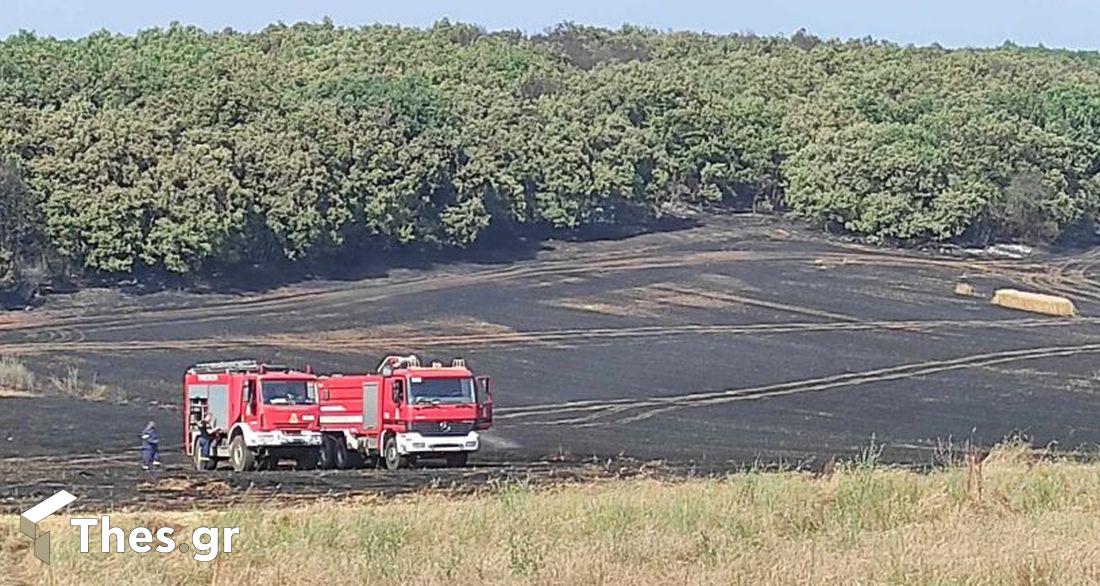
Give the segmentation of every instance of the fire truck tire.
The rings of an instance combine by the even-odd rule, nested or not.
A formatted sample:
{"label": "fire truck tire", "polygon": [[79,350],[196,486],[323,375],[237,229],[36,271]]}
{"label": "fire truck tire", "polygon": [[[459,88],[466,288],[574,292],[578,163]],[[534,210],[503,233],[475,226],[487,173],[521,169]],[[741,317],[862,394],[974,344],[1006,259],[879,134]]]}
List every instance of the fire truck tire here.
{"label": "fire truck tire", "polygon": [[345,442],[338,441],[334,442],[332,454],[332,461],[335,468],[342,470],[353,468],[355,464],[353,458],[353,454],[348,450]]}
{"label": "fire truck tire", "polygon": [[254,452],[245,443],[243,435],[238,435],[231,440],[230,445],[230,457],[234,470],[238,472],[250,471],[256,468],[256,461]]}
{"label": "fire truck tire", "polygon": [[320,449],[318,467],[324,469],[330,469],[334,467],[334,446],[338,443],[331,436],[325,435],[322,438],[322,444]]}
{"label": "fire truck tire", "polygon": [[385,468],[391,471],[406,467],[408,463],[406,458],[400,455],[397,448],[397,441],[395,435],[388,435],[384,442],[382,456],[381,460]]}
{"label": "fire truck tire", "polygon": [[446,457],[446,463],[449,468],[462,468],[467,466],[468,460],[468,452],[457,452],[459,453],[449,454]]}

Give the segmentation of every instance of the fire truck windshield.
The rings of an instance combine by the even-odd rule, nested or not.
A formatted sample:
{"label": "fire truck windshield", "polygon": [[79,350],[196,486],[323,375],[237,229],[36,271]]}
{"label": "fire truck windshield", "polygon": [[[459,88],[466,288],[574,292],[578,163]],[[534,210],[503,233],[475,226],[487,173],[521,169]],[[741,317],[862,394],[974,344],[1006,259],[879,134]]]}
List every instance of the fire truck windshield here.
{"label": "fire truck windshield", "polygon": [[310,386],[306,381],[288,380],[284,381],[276,380],[263,380],[262,385],[262,397],[265,404],[280,405],[298,405],[314,403],[314,395]]}
{"label": "fire truck windshield", "polygon": [[461,404],[474,402],[473,393],[473,380],[469,378],[426,378],[412,377],[410,388],[410,399],[414,404],[435,403]]}

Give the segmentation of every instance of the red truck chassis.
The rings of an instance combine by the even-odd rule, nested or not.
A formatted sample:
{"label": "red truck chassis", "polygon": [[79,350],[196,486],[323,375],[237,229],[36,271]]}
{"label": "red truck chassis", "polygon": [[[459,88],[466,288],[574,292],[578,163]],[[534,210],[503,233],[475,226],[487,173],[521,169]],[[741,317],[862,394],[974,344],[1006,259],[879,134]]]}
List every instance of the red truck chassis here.
{"label": "red truck chassis", "polygon": [[[219,461],[228,460],[236,471],[273,468],[283,459],[293,459],[300,470],[316,466],[322,441],[318,423],[319,410],[316,397],[317,377],[312,373],[295,371],[288,368],[261,364],[250,360],[196,364],[187,370],[184,379],[184,447],[199,470],[213,470]],[[210,442],[209,458],[201,454],[199,423],[207,416]]]}
{"label": "red truck chassis", "polygon": [[442,458],[450,466],[465,467],[469,454],[480,448],[479,432],[491,428],[493,412],[490,377],[475,377],[462,359],[456,359],[448,367],[438,362],[424,367],[416,356],[391,356],[384,359],[374,373],[364,374],[323,376],[318,379],[319,419],[323,440],[321,461],[323,465],[340,468],[377,463],[391,470],[415,464],[419,458]]}

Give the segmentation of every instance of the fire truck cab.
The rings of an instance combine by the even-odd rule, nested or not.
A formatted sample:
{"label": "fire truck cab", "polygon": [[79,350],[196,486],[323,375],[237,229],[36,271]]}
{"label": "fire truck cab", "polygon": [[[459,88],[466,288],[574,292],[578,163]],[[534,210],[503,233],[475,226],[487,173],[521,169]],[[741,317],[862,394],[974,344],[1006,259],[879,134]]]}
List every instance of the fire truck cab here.
{"label": "fire truck cab", "polygon": [[[184,448],[199,470],[213,470],[219,460],[229,460],[236,471],[274,469],[281,459],[293,459],[299,469],[314,468],[318,462],[321,437],[318,426],[317,377],[309,372],[294,371],[286,367],[261,364],[251,360],[199,363],[188,369],[184,378]],[[208,436],[211,442],[209,459],[203,459],[200,448],[200,424],[207,415]]]}
{"label": "fire truck cab", "polygon": [[455,359],[449,367],[437,362],[426,367],[414,356],[389,356],[380,364],[375,373],[359,375],[330,375],[318,379],[319,419],[323,436],[322,465],[340,468],[352,467],[362,463],[377,463],[390,470],[415,465],[419,458],[442,458],[452,467],[465,467],[470,453],[478,450],[480,445],[479,432],[491,428],[493,415],[491,379],[484,376],[475,377],[462,359]]}

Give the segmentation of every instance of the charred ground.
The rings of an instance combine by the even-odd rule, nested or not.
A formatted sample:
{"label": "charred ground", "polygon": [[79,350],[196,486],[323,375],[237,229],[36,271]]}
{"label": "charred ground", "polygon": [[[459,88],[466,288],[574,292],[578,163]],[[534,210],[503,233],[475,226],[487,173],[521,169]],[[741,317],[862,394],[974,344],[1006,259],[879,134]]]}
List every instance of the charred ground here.
{"label": "charred ground", "polygon": [[[0,489],[12,507],[59,482],[116,504],[175,495],[163,486],[223,483],[230,496],[249,486],[261,494],[331,494],[429,486],[475,486],[503,478],[551,479],[613,475],[647,468],[637,462],[660,459],[677,472],[725,470],[749,463],[819,465],[831,458],[856,456],[874,442],[887,460],[922,466],[967,443],[985,447],[1015,434],[1065,450],[1091,450],[1100,439],[1096,418],[1100,285],[1092,279],[1100,251],[1039,255],[1020,260],[967,258],[902,252],[828,241],[772,218],[719,216],[676,230],[605,240],[553,242],[531,258],[498,263],[450,262],[423,268],[395,268],[365,279],[312,280],[247,295],[172,293],[133,295],[105,289],[54,297],[40,310],[0,314],[0,353],[19,357],[47,380],[72,368],[124,394],[125,404],[53,396],[0,398]],[[394,480],[374,471],[317,474],[282,472],[197,478],[178,455],[179,414],[175,407],[182,370],[197,360],[250,356],[337,372],[371,369],[386,352],[411,352],[442,358],[460,355],[497,381],[498,416],[476,470],[415,470]],[[989,306],[984,297],[955,297],[952,285],[963,277],[984,294],[1001,285],[1066,294],[1078,304],[1081,318],[1048,319]],[[148,418],[160,422],[169,471],[152,485],[133,470],[137,433]]]}

